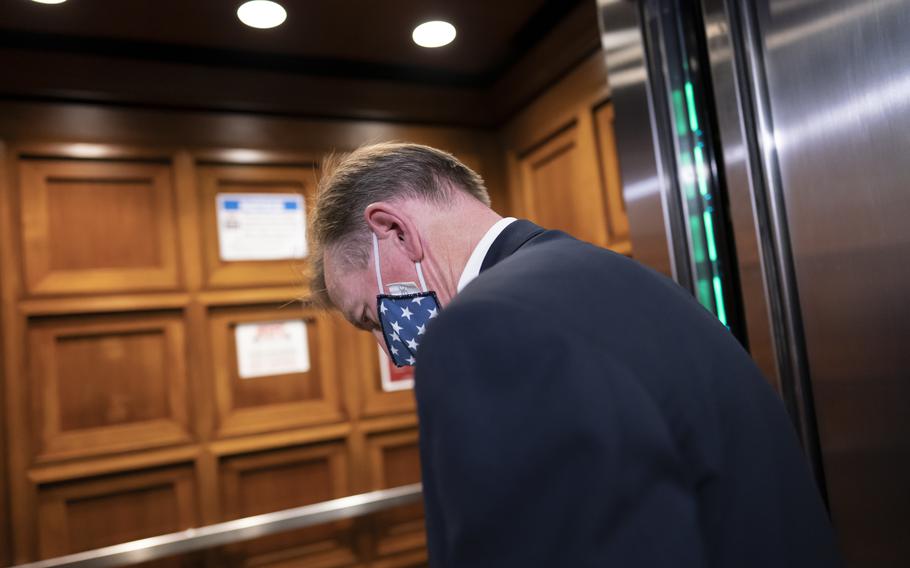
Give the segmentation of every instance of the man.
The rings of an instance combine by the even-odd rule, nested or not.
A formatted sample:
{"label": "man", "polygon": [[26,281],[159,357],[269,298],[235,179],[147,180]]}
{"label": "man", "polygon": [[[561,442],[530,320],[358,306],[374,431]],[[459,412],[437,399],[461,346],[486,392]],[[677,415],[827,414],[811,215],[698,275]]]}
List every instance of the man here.
{"label": "man", "polygon": [[416,388],[430,560],[434,567],[610,566],[615,567],[823,567],[839,565],[831,527],[783,406],[731,334],[677,285],[629,259],[522,220],[503,219],[491,209],[482,179],[447,153],[414,144],[381,144],[362,148],[325,166],[312,219],[313,292],[325,303],[338,308],[353,325],[373,333],[396,363],[416,363]]}

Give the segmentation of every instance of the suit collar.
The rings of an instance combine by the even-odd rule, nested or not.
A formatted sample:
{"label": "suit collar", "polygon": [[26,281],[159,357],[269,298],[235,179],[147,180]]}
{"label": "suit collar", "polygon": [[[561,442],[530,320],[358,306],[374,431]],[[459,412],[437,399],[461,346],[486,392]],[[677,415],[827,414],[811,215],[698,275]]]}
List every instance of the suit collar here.
{"label": "suit collar", "polygon": [[529,221],[520,219],[506,227],[495,240],[486,255],[481,266],[480,273],[498,263],[514,253],[537,235],[544,232],[546,230]]}

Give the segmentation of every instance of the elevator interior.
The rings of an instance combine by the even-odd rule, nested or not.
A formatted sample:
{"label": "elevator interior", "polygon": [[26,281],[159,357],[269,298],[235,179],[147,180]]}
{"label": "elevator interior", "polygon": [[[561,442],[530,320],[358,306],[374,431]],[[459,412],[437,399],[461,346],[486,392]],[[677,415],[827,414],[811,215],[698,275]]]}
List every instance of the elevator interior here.
{"label": "elevator interior", "polygon": [[[0,565],[31,561],[418,482],[416,413],[408,390],[387,390],[374,344],[321,313],[278,309],[300,295],[299,275],[282,262],[227,261],[219,255],[216,204],[221,193],[286,193],[309,199],[323,154],[381,140],[406,139],[448,149],[485,177],[497,210],[537,221],[637,259],[675,278],[743,342],[789,408],[851,567],[910,566],[910,412],[910,321],[906,291],[910,286],[910,195],[908,191],[910,2],[899,0],[560,0],[436,3],[408,0],[390,10],[378,2],[313,3],[304,19],[291,9],[285,35],[249,34],[219,2],[91,0],[44,7],[25,0],[0,7],[0,149],[0,380]],[[175,565],[330,565],[419,566],[426,563],[420,505],[411,505],[167,560]],[[313,365],[308,371],[242,380],[237,363],[237,327],[290,319],[305,323]],[[454,9],[464,23],[455,50],[429,55],[410,44],[411,19]],[[377,30],[402,34],[357,43]]]}

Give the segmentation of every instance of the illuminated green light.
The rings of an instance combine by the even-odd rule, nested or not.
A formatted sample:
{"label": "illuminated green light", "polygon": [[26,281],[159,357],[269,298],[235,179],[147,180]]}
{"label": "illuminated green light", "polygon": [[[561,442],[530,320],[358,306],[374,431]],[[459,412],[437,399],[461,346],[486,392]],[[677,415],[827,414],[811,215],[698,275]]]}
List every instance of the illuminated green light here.
{"label": "illuminated green light", "polygon": [[705,261],[704,242],[701,236],[701,224],[698,215],[694,215],[690,217],[690,232],[692,237],[693,253],[694,259],[697,264]]}
{"label": "illuminated green light", "polygon": [[725,309],[721,283],[719,276],[713,276],[713,283],[715,296],[715,300],[717,308],[717,317],[725,326],[728,325]]}
{"label": "illuminated green light", "polygon": [[712,262],[716,262],[717,258],[717,254],[713,228],[713,222],[711,218],[710,213],[706,211],[703,215],[709,258]]}
{"label": "illuminated green light", "polygon": [[699,128],[695,105],[694,102],[694,95],[692,83],[688,81],[685,84],[685,91],[687,106],[688,106],[690,127],[692,131],[697,131]]}
{"label": "illuminated green light", "polygon": [[675,114],[675,120],[677,127],[677,131],[678,135],[683,136],[687,134],[686,121],[682,92],[675,88],[672,92],[672,98]]}
{"label": "illuminated green light", "polygon": [[696,289],[699,302],[708,309],[712,311],[713,304],[710,283],[704,279],[698,279]]}
{"label": "illuminated green light", "polygon": [[708,193],[707,182],[707,178],[705,174],[706,169],[704,155],[701,146],[695,146],[694,150],[695,160],[695,173],[697,178],[699,190],[702,196],[706,196]]}

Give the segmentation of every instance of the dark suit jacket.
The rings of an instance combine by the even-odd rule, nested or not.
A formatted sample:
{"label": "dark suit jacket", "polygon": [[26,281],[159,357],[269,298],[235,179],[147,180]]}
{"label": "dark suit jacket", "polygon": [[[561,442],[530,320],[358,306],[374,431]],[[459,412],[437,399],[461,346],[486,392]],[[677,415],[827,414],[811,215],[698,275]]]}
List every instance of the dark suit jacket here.
{"label": "dark suit jacket", "polygon": [[441,312],[421,344],[415,380],[420,422],[420,439],[430,560],[435,567],[694,567],[765,568],[838,566],[838,555],[827,516],[783,405],[731,333],[675,283],[624,257],[522,220],[508,226],[488,252],[480,275]]}

